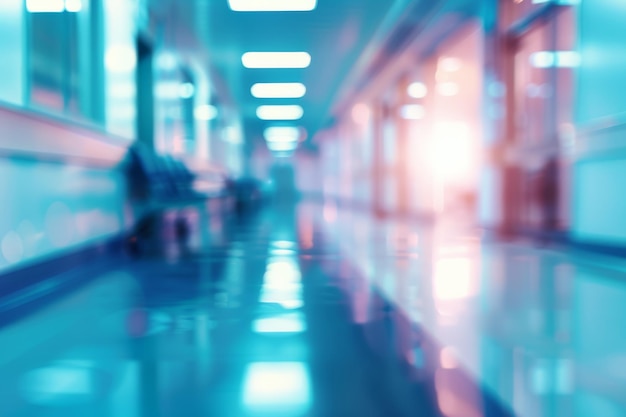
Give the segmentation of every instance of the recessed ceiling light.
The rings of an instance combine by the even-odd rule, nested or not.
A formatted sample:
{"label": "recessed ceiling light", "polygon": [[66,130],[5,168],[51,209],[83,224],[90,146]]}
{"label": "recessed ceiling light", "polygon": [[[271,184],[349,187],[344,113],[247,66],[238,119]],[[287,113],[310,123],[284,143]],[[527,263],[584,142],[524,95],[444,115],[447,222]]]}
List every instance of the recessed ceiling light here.
{"label": "recessed ceiling light", "polygon": [[297,105],[264,105],[258,107],[256,113],[258,118],[264,120],[296,120],[300,119],[303,115],[303,110],[301,106]]}
{"label": "recessed ceiling light", "polygon": [[243,54],[242,60],[243,65],[247,68],[305,68],[309,66],[311,61],[311,58],[309,54],[305,52],[248,52]]}
{"label": "recessed ceiling light", "polygon": [[300,98],[304,96],[306,92],[306,87],[301,83],[256,83],[251,88],[251,93],[254,97],[261,98]]}
{"label": "recessed ceiling light", "polygon": [[300,132],[299,128],[290,126],[274,126],[265,129],[264,134],[265,140],[268,142],[298,142],[300,136]]}
{"label": "recessed ceiling light", "polygon": [[229,0],[229,6],[234,11],[248,12],[255,11],[311,11],[315,9],[317,4],[317,0]]}

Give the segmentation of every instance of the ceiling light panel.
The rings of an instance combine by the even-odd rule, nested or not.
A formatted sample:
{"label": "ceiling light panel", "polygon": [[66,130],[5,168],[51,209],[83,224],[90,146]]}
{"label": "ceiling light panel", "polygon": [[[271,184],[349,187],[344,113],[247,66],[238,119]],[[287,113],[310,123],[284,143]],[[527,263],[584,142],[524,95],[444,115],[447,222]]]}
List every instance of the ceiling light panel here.
{"label": "ceiling light panel", "polygon": [[261,98],[302,98],[306,93],[306,87],[301,83],[256,83],[251,88],[251,93],[254,97]]}
{"label": "ceiling light panel", "polygon": [[271,142],[298,142],[300,137],[300,130],[298,127],[286,126],[274,126],[265,129],[264,134],[266,141]]}
{"label": "ceiling light panel", "polygon": [[229,0],[229,5],[232,10],[240,12],[260,12],[267,11],[265,12],[286,11],[311,11],[315,9],[317,4],[317,0]]}
{"label": "ceiling light panel", "polygon": [[301,106],[297,105],[264,105],[258,107],[256,113],[258,118],[264,120],[297,120],[303,117],[303,110]]}
{"label": "ceiling light panel", "polygon": [[305,68],[309,66],[311,61],[310,55],[306,52],[248,52],[243,54],[242,59],[243,65],[247,68]]}

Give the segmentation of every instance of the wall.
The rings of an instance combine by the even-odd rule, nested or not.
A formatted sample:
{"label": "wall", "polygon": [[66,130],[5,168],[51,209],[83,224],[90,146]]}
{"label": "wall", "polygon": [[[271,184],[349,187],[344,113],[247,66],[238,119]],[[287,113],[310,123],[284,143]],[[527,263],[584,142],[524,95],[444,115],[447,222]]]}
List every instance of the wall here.
{"label": "wall", "polygon": [[626,175],[626,96],[622,90],[626,57],[623,53],[623,46],[626,42],[626,32],[622,29],[626,18],[626,3],[613,0],[595,0],[591,2],[581,2],[579,17],[579,48],[581,55],[581,65],[577,73],[576,123],[578,132],[575,147],[575,157],[572,200],[573,216],[572,232],[575,238],[610,243],[626,244],[626,191],[622,185]]}
{"label": "wall", "polygon": [[0,272],[38,260],[44,259],[87,244],[112,237],[120,233],[125,226],[126,187],[121,165],[126,153],[123,141],[119,141],[87,128],[20,110],[0,107],[0,179],[0,193],[3,203],[0,209]]}

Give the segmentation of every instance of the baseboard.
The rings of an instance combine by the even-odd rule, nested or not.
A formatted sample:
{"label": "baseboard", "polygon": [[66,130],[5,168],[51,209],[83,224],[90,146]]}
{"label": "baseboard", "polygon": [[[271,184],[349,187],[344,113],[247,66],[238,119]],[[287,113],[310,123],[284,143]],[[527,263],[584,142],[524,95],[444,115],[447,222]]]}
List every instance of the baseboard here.
{"label": "baseboard", "polygon": [[119,265],[129,260],[125,248],[125,234],[120,234],[70,251],[54,257],[41,260],[0,273],[0,327],[5,325],[50,303],[70,290],[97,278],[97,271],[113,263]]}

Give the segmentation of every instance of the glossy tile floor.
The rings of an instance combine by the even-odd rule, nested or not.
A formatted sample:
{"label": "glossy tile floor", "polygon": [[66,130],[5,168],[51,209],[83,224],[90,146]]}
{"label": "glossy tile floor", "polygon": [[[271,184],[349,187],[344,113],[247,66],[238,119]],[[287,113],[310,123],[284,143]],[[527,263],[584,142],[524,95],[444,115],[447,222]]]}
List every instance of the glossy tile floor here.
{"label": "glossy tile floor", "polygon": [[[513,243],[490,243],[479,231],[448,222],[433,228],[390,220],[376,221],[364,213],[341,210],[331,203],[276,206],[247,216],[222,218],[208,215],[201,206],[164,214],[161,239],[142,241],[140,258],[95,273],[85,264],[87,283],[32,313],[0,327],[0,415],[25,417],[310,416],[332,417],[405,416],[559,416],[614,417],[626,415],[626,263],[621,260]],[[175,227],[175,217],[185,218],[191,227]]]}

